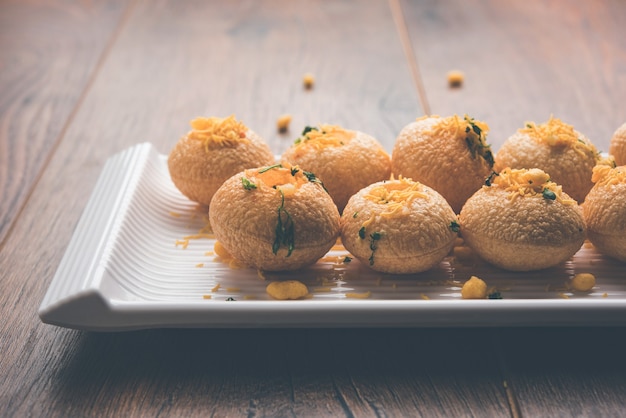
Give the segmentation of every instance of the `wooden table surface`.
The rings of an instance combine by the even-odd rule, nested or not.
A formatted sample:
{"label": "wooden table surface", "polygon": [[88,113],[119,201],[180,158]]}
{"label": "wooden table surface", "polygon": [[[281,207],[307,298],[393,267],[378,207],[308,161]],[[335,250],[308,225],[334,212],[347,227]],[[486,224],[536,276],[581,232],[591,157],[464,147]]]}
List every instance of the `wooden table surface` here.
{"label": "wooden table surface", "polygon": [[[238,1],[113,0],[108,2],[60,0],[1,0],[0,11],[0,416],[356,416],[471,416],[484,417],[626,416],[626,329],[617,327],[388,329],[178,329],[107,333],[77,331],[42,324],[36,313],[107,158],[135,144],[148,141],[166,154],[196,115],[235,115],[266,138],[275,152],[282,152],[306,123],[329,122],[371,133],[390,151],[399,129],[422,114],[468,114],[491,125],[489,140],[495,150],[527,120],[544,121],[552,114],[575,126],[606,152],[614,129],[626,121],[626,2],[615,0],[515,0],[437,0]],[[445,74],[454,68],[465,72],[463,87],[449,89]],[[278,134],[275,119],[283,113],[293,114],[292,132]],[[312,72],[317,82],[311,91],[302,89],[302,74]]]}

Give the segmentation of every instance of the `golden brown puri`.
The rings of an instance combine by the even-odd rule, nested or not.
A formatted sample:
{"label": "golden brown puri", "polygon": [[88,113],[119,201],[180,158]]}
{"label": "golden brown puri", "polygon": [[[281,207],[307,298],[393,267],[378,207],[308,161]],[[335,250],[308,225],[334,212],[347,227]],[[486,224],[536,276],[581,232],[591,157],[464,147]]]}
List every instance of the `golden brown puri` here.
{"label": "golden brown puri", "polygon": [[262,138],[231,116],[227,118],[197,118],[191,121],[192,130],[180,139],[169,154],[168,163],[169,172],[173,182],[180,192],[191,200],[208,205],[216,191],[225,180],[244,169],[266,165],[274,164],[274,156],[269,147]]}
{"label": "golden brown puri", "polygon": [[571,126],[552,116],[548,121],[542,124],[528,123],[505,141],[495,157],[495,165],[494,170],[497,172],[507,167],[518,169],[525,168],[537,168],[541,169],[550,175],[551,179],[562,186],[564,191],[581,204],[592,186],[591,177],[592,170],[599,160],[600,156],[596,148],[591,141]]}
{"label": "golden brown puri", "polygon": [[573,256],[581,247],[585,238],[585,225],[580,208],[557,184],[549,180],[548,174],[538,169],[527,170],[523,169],[514,170],[506,168],[497,176],[493,176],[489,182],[491,186],[484,186],[473,195],[465,204],[459,216],[462,236],[468,246],[483,259],[495,265],[508,270],[519,271],[537,270],[557,265]]}
{"label": "golden brown puri", "polygon": [[444,198],[432,188],[405,178],[375,183],[361,190],[349,200],[341,219],[341,236],[343,244],[348,251],[366,265],[377,271],[389,273],[414,273],[427,270],[439,264],[451,249],[457,236],[458,225],[456,215]]}
{"label": "golden brown puri", "polygon": [[446,199],[454,211],[458,213],[466,200],[484,184],[484,180],[492,172],[493,156],[485,139],[489,128],[486,124],[466,116],[462,118],[455,115],[444,118],[433,116],[420,118],[404,127],[397,138],[392,153],[392,173],[396,176],[401,175],[422,183],[436,190]]}
{"label": "golden brown puri", "polygon": [[609,151],[609,154],[613,156],[617,164],[621,166],[626,164],[626,122],[616,130],[611,139]]}
{"label": "golden brown puri", "polygon": [[611,167],[603,165],[597,165],[593,171],[593,180],[595,184],[589,193],[582,207],[587,229],[588,238],[600,252],[622,261],[626,261],[626,166]]}
{"label": "golden brown puri", "polygon": [[339,233],[339,214],[334,203],[320,181],[311,173],[305,172],[297,167],[283,164],[266,167],[245,170],[231,177],[217,191],[209,208],[209,219],[216,238],[233,257],[247,265],[268,271],[293,270],[312,264],[327,253],[335,243]]}
{"label": "golden brown puri", "polygon": [[335,202],[341,214],[350,197],[364,187],[376,182],[389,179],[391,171],[390,157],[379,142],[374,138],[362,132],[344,129],[335,125],[321,125],[313,128],[307,127],[301,137],[296,140],[294,144],[283,153],[281,160],[299,166],[304,170],[314,172],[323,182],[329,193]]}

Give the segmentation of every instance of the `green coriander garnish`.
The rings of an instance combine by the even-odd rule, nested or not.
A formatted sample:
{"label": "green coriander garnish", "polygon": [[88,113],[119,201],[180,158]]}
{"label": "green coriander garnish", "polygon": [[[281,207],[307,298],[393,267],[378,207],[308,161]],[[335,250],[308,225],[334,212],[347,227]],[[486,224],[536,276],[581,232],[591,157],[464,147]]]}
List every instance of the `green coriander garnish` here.
{"label": "green coriander garnish", "polygon": [[358,212],[354,212],[353,217],[353,218],[357,218],[358,214]]}
{"label": "green coriander garnish", "polygon": [[247,190],[252,190],[257,188],[256,184],[252,182],[247,178],[246,177],[242,177],[241,179],[243,186],[244,189]]}
{"label": "green coriander garnish", "polygon": [[288,251],[287,257],[289,257],[294,249],[295,235],[294,224],[290,215],[284,207],[284,195],[282,190],[278,189],[281,196],[281,203],[277,210],[277,223],[275,231],[275,239],[272,248],[273,253],[276,254],[281,246],[287,247]]}
{"label": "green coriander garnish", "polygon": [[224,300],[229,301],[235,301],[237,300],[231,297],[229,297]]}
{"label": "green coriander garnish", "polygon": [[302,141],[306,141],[308,139],[307,136],[308,133],[314,130],[317,131],[319,131],[319,129],[315,127],[307,126],[306,125],[302,132],[301,136],[294,141],[294,145],[297,145],[301,143]]}
{"label": "green coriander garnish", "polygon": [[460,228],[460,224],[455,220],[454,220],[450,222],[449,227],[454,233],[459,232]]}
{"label": "green coriander garnish", "polygon": [[381,239],[382,235],[381,233],[376,231],[371,234],[370,235],[370,249],[372,252],[370,257],[369,258],[369,264],[372,265],[374,264],[374,254],[377,249],[378,245],[378,241]]}
{"label": "green coriander garnish", "polygon": [[500,175],[497,172],[493,171],[492,171],[490,175],[485,179],[485,185],[487,186],[491,186],[492,184],[493,178]]}
{"label": "green coriander garnish", "polygon": [[305,126],[305,127],[302,132],[301,136],[306,136],[306,134],[313,130],[319,131],[317,127]]}
{"label": "green coriander garnish", "polygon": [[350,263],[352,260],[352,258],[348,256],[346,256],[343,261],[343,263]]}
{"label": "green coriander garnish", "polygon": [[276,164],[266,167],[265,167],[259,170],[258,173],[261,174],[266,172],[272,169],[277,168],[282,168],[282,164],[278,163],[280,164]]}
{"label": "green coriander garnish", "polygon": [[488,295],[488,299],[503,299],[503,298],[500,292],[498,291],[494,291]]}
{"label": "green coriander garnish", "polygon": [[304,176],[310,181],[308,182],[316,183],[322,186],[324,190],[328,193],[328,191],[321,180],[318,178],[317,178],[315,174],[311,172],[303,171]]}
{"label": "green coriander garnish", "polygon": [[294,176],[301,170],[297,169],[299,168],[293,167],[291,169],[291,175]]}
{"label": "green coriander garnish", "polygon": [[486,141],[486,133],[476,124],[474,119],[466,115],[464,118],[468,125],[465,130],[466,136],[465,140],[473,158],[480,156],[488,163],[490,167],[493,167],[495,161],[489,146]]}
{"label": "green coriander garnish", "polygon": [[556,194],[552,191],[546,188],[544,188],[542,194],[545,199],[551,200],[555,200],[556,198]]}
{"label": "green coriander garnish", "polygon": [[361,239],[365,239],[365,232],[366,228],[363,226],[362,226],[359,231],[358,234]]}

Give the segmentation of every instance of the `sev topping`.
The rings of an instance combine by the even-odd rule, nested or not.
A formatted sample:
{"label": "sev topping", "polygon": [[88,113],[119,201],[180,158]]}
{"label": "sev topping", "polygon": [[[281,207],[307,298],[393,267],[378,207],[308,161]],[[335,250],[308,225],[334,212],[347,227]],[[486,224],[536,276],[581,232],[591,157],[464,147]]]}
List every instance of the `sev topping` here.
{"label": "sev topping", "polygon": [[[364,198],[380,205],[384,205],[384,210],[378,215],[382,218],[395,218],[409,213],[409,207],[413,200],[420,198],[428,198],[428,195],[424,192],[422,184],[407,178],[400,177],[397,181],[382,184],[382,185],[372,188]],[[365,227],[369,226],[375,217],[373,216],[362,224]]]}
{"label": "sev topping", "polygon": [[[486,137],[490,127],[485,123],[474,119],[465,114],[461,119],[457,114],[449,117],[443,118],[432,126],[428,134],[437,138],[452,138],[465,141],[468,148],[473,158],[478,156],[482,158],[492,167],[494,163],[494,158],[489,145],[486,141]],[[432,116],[438,118],[440,116]]]}
{"label": "sev topping", "polygon": [[246,133],[249,129],[241,122],[237,121],[233,114],[227,118],[211,117],[200,117],[193,119],[190,123],[192,129],[188,134],[189,138],[203,142],[206,151],[212,148],[223,147],[231,147],[241,143],[248,143],[249,141],[246,137]]}
{"label": "sev topping", "polygon": [[614,185],[622,183],[626,183],[626,166],[621,166],[613,168],[607,165],[597,165],[593,168],[592,181],[599,186],[605,186]]}
{"label": "sev topping", "polygon": [[597,159],[599,159],[599,155],[594,145],[586,141],[578,135],[572,126],[563,122],[559,119],[551,116],[549,120],[541,125],[534,122],[527,122],[524,128],[518,130],[519,133],[526,134],[539,143],[547,144],[551,147],[567,147],[571,148],[582,156],[586,154],[591,154]]}
{"label": "sev topping", "polygon": [[260,183],[268,187],[280,190],[285,197],[293,196],[298,188],[309,181],[303,171],[296,166],[292,166],[288,163],[285,163],[256,169],[250,169],[245,171],[245,177],[241,179],[244,184],[244,188],[246,188],[244,179],[251,182],[250,184],[255,184],[254,188],[256,188],[256,184]]}
{"label": "sev topping", "polygon": [[347,130],[337,125],[322,124],[317,127],[306,127],[303,131],[302,136],[297,139],[294,144],[297,147],[307,144],[319,151],[327,147],[336,147],[345,145],[355,137],[355,131]]}
{"label": "sev topping", "polygon": [[565,205],[573,205],[577,203],[572,199],[566,198],[562,191],[562,187],[550,180],[549,175],[542,170],[536,168],[530,169],[512,169],[507,167],[498,174],[494,176],[490,179],[491,186],[482,186],[485,187],[498,187],[509,193],[509,200],[512,201],[519,197],[537,197],[549,200],[556,200]]}

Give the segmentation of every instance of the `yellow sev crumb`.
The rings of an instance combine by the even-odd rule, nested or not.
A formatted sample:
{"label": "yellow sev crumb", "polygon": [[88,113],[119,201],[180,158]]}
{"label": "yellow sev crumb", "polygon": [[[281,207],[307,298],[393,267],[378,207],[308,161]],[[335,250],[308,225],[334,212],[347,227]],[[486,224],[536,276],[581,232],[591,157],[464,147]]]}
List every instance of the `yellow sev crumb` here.
{"label": "yellow sev crumb", "polygon": [[609,297],[608,296],[608,293],[604,292],[606,293],[603,293],[602,297],[605,298]]}
{"label": "yellow sev crumb", "polygon": [[420,297],[424,300],[430,300],[430,297],[423,293],[420,293]]}
{"label": "yellow sev crumb", "polygon": [[216,241],[214,245],[214,253],[216,254],[221,258],[225,260],[232,258],[230,254],[223,246],[219,241]]}
{"label": "yellow sev crumb", "polygon": [[225,146],[233,146],[239,143],[246,143],[250,141],[245,137],[248,129],[244,124],[236,120],[233,114],[227,118],[211,117],[198,117],[190,122],[192,129],[188,134],[189,139],[197,140],[202,142],[207,152],[211,148]]}
{"label": "yellow sev crumb", "polygon": [[181,217],[181,214],[173,211],[170,211],[169,214],[171,216],[177,218]]}
{"label": "yellow sev crumb", "polygon": [[301,282],[294,280],[288,280],[284,281],[275,281],[268,284],[266,291],[268,295],[275,299],[282,300],[290,300],[301,299],[305,297],[309,294],[307,286]]}
{"label": "yellow sev crumb", "polygon": [[303,77],[303,85],[305,89],[310,89],[313,87],[315,80],[314,75],[310,73],[305,73]]}
{"label": "yellow sev crumb", "polygon": [[345,145],[354,138],[356,134],[355,131],[348,130],[336,125],[322,124],[315,128],[308,131],[295,142],[296,148],[306,144],[319,151],[327,147],[336,147]]}
{"label": "yellow sev crumb", "polygon": [[560,292],[558,294],[561,298],[565,299],[569,299],[569,296],[564,293]]}
{"label": "yellow sev crumb", "polygon": [[569,147],[581,155],[592,153],[596,159],[600,159],[594,146],[581,138],[576,132],[572,126],[563,122],[559,119],[551,116],[549,120],[542,124],[537,124],[533,122],[527,122],[524,128],[519,129],[520,133],[527,134],[537,142],[546,144],[552,147]]}
{"label": "yellow sev crumb", "polygon": [[622,166],[618,167],[612,167],[605,165],[597,165],[593,168],[592,181],[600,186],[606,186],[626,183],[626,167]]}
{"label": "yellow sev crumb", "polygon": [[481,279],[475,276],[471,276],[471,278],[463,284],[461,291],[461,295],[463,299],[482,299],[486,298],[487,294],[487,286],[485,282]]}
{"label": "yellow sev crumb", "polygon": [[408,207],[414,199],[421,198],[427,199],[428,195],[424,191],[422,184],[400,176],[396,182],[383,184],[379,186],[372,188],[364,198],[380,205],[384,205],[384,209],[379,215],[373,214],[369,219],[364,222],[362,226],[367,228],[373,221],[376,217],[387,218],[394,218],[405,214],[409,211]]}
{"label": "yellow sev crumb", "polygon": [[175,246],[178,247],[179,245],[183,248],[181,249],[185,249],[188,247],[189,243],[189,239],[183,239],[181,240],[175,240]]}
{"label": "yellow sev crumb", "polygon": [[596,283],[596,279],[594,275],[589,273],[577,273],[572,279],[570,283],[572,290],[579,292],[588,292],[592,290]]}
{"label": "yellow sev crumb", "polygon": [[221,285],[222,284],[218,283],[211,289],[211,292],[216,292],[220,289]]}
{"label": "yellow sev crumb", "polygon": [[225,289],[228,292],[234,293],[235,292],[240,292],[241,290],[240,288],[236,287],[229,287]]}
{"label": "yellow sev crumb", "polygon": [[292,116],[289,114],[284,114],[278,117],[276,124],[277,124],[277,128],[279,132],[284,132],[288,131],[289,127],[290,124],[292,120]]}
{"label": "yellow sev crumb", "polygon": [[204,267],[204,263],[198,263],[194,266],[197,268],[201,268]]}
{"label": "yellow sev crumb", "polygon": [[208,294],[204,294],[203,297],[203,299],[211,299],[212,297],[212,295]]}
{"label": "yellow sev crumb", "polygon": [[549,175],[542,170],[537,168],[527,169],[512,169],[508,166],[490,180],[492,186],[482,186],[485,188],[494,187],[498,187],[509,193],[509,200],[513,201],[518,197],[535,197],[558,201],[566,205],[574,205],[577,203],[572,199],[568,198],[563,194],[561,186],[551,181]]}
{"label": "yellow sev crumb", "polygon": [[371,295],[371,291],[368,291],[360,293],[354,292],[349,292],[345,294],[346,299],[347,298],[362,299],[366,299],[370,297]]}
{"label": "yellow sev crumb", "polygon": [[447,77],[448,83],[450,87],[460,87],[462,84],[464,80],[464,74],[462,71],[458,70],[452,70],[447,73]]}

